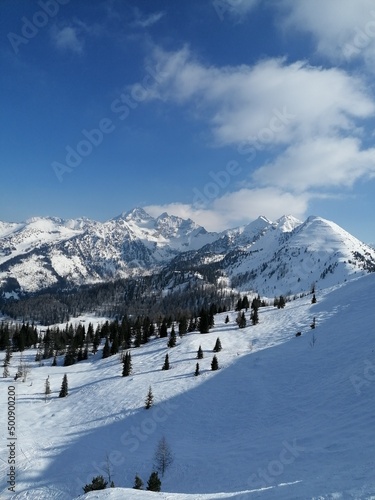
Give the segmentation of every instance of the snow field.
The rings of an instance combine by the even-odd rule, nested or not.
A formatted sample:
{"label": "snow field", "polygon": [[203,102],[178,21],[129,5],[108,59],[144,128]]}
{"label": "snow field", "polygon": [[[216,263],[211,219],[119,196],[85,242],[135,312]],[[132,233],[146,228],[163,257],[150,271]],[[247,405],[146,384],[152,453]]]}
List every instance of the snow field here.
{"label": "snow field", "polygon": [[[230,324],[224,325],[226,313],[215,315],[215,327],[207,334],[188,334],[173,348],[167,349],[167,339],[156,339],[137,349],[132,349],[133,375],[121,378],[122,365],[118,355],[102,360],[100,353],[70,367],[50,366],[51,359],[41,366],[34,362],[35,350],[25,353],[33,367],[28,382],[16,382],[17,397],[17,492],[12,499],[73,499],[82,494],[82,486],[99,474],[106,475],[105,469],[109,462],[116,487],[131,488],[137,472],[145,483],[153,469],[153,456],[158,442],[163,435],[172,449],[175,460],[162,479],[161,494],[117,488],[89,494],[86,498],[195,500],[222,499],[334,499],[375,498],[374,462],[375,457],[373,397],[375,380],[374,325],[375,275],[370,275],[332,289],[317,293],[318,304],[311,305],[311,295],[288,303],[283,311],[270,307],[260,309],[260,324],[240,330],[234,321],[238,313],[229,312]],[[217,336],[221,341],[223,350],[217,354],[220,370],[212,373],[210,365]],[[69,397],[57,398],[64,372],[68,375]],[[14,383],[12,379],[1,379],[1,406],[6,406],[6,387]],[[144,400],[151,384],[155,403],[150,410],[144,410]],[[48,402],[44,401],[44,381],[49,376],[53,393]],[[0,456],[1,474],[7,470],[5,451]],[[168,371],[161,370],[167,352],[172,368]],[[10,373],[15,374],[19,355],[14,353]],[[2,417],[0,438],[4,444],[6,425]],[[205,357],[198,361],[195,354],[201,344]],[[200,363],[201,375],[194,377],[195,363]],[[310,330],[312,317],[316,318],[316,330]],[[7,498],[6,486],[2,479],[3,496]],[[302,337],[295,338],[296,331],[302,331]]]}

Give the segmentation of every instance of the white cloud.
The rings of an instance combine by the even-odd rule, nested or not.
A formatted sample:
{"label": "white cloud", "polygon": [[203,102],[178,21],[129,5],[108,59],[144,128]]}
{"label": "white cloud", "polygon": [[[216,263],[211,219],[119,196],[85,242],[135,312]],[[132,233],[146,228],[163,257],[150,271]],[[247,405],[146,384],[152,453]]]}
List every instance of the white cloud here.
{"label": "white cloud", "polygon": [[[357,132],[356,120],[369,117],[375,110],[375,105],[364,85],[360,79],[336,68],[328,69],[310,66],[303,62],[288,64],[283,59],[270,59],[262,61],[252,67],[246,65],[219,68],[202,64],[193,57],[188,48],[184,47],[180,51],[169,53],[157,48],[154,53],[154,63],[158,66],[162,79],[161,84],[147,95],[149,99],[159,98],[165,101],[193,104],[200,117],[208,123],[217,145],[236,145],[265,137],[263,142],[270,145],[285,144],[314,135],[331,135],[341,131]],[[284,114],[284,120],[276,119],[280,114]]]}
{"label": "white cloud", "polygon": [[240,21],[254,9],[260,2],[260,0],[212,0],[212,4],[220,20],[223,21],[227,14],[236,20]]}
{"label": "white cloud", "polygon": [[284,20],[284,26],[288,29],[292,27],[298,31],[311,33],[315,39],[318,52],[325,55],[334,60],[343,61],[358,57],[368,58],[374,63],[375,31],[375,5],[373,0],[297,0],[280,0],[276,5],[285,9],[286,13]]}
{"label": "white cloud", "polygon": [[[147,95],[147,99],[159,99],[167,103],[188,107],[202,123],[206,123],[217,146],[232,146],[236,148],[237,159],[251,162],[253,172],[248,178],[250,186],[231,193],[219,192],[218,196],[203,203],[203,208],[192,204],[175,204],[153,207],[154,212],[169,211],[183,217],[188,216],[211,229],[219,230],[253,220],[262,213],[272,220],[289,213],[301,218],[305,216],[311,199],[316,198],[338,196],[337,188],[351,188],[358,179],[375,177],[375,149],[363,147],[362,141],[369,138],[366,121],[375,115],[375,103],[370,91],[358,76],[353,76],[341,69],[314,67],[302,61],[289,64],[285,59],[264,59],[253,66],[217,67],[205,64],[195,58],[187,46],[178,51],[168,53],[159,48],[154,48],[152,64],[158,68],[159,82]],[[259,164],[267,150],[270,159]]]}
{"label": "white cloud", "polygon": [[216,198],[208,208],[197,208],[192,204],[172,203],[164,205],[153,205],[144,207],[147,212],[154,216],[159,216],[161,213],[166,212],[185,218],[190,218],[198,223],[210,231],[219,231],[248,223],[256,219],[259,215],[263,215],[271,220],[275,220],[284,214],[292,214],[298,218],[304,218],[307,210],[310,195],[306,193],[302,193],[297,195],[272,187],[265,188],[244,188],[232,193],[226,193]]}
{"label": "white cloud", "polygon": [[64,51],[66,50],[74,52],[78,54],[82,54],[84,49],[84,41],[79,38],[79,29],[71,26],[67,26],[61,29],[57,28],[57,26],[53,26],[51,30],[51,36],[54,43],[57,48]]}
{"label": "white cloud", "polygon": [[258,169],[253,176],[254,180],[266,185],[275,185],[282,188],[303,191],[307,189],[322,188],[352,187],[356,180],[363,177],[375,177],[375,149],[361,150],[360,141],[355,138],[325,138],[319,137],[305,142],[290,146],[287,150],[274,161]]}
{"label": "white cloud", "polygon": [[165,16],[165,12],[162,11],[153,13],[147,16],[142,15],[141,11],[137,8],[135,8],[135,14],[136,20],[131,24],[134,26],[142,28],[147,28],[155,24],[161,19]]}

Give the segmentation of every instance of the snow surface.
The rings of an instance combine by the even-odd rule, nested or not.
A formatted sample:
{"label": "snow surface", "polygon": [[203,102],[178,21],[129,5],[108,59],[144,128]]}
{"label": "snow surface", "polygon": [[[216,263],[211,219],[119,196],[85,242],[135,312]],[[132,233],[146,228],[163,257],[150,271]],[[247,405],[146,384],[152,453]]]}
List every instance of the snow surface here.
{"label": "snow surface", "polygon": [[[8,470],[6,449],[2,445],[0,457],[2,498],[14,498],[22,500],[73,499],[82,494],[82,486],[104,471],[108,457],[114,482],[118,488],[88,494],[87,499],[183,500],[246,499],[375,499],[374,385],[375,381],[374,329],[375,273],[317,293],[317,304],[311,304],[311,295],[289,302],[282,311],[269,306],[260,310],[260,324],[239,330],[234,322],[237,313],[229,312],[230,324],[224,324],[226,313],[215,316],[215,327],[207,334],[192,333],[179,340],[176,347],[168,350],[165,339],[155,339],[140,348],[131,350],[134,372],[130,377],[121,377],[122,366],[118,355],[102,360],[100,352],[88,360],[65,368],[60,357],[58,367],[51,367],[49,359],[43,367],[34,362],[35,350],[26,351],[23,356],[34,366],[26,383],[16,382],[11,379],[0,379],[1,442],[6,444],[6,388],[14,383],[17,394],[17,494],[8,495],[5,476]],[[153,468],[153,456],[158,442],[164,435],[174,454],[174,461],[162,479],[162,494],[131,490],[136,472],[146,482]],[[218,336],[224,349],[217,355],[221,370],[211,372],[212,349]],[[68,375],[69,397],[57,398],[64,372]],[[144,399],[151,384],[156,404],[149,410],[144,409]],[[201,375],[195,377],[196,352],[201,344],[205,358],[200,361]],[[53,394],[49,401],[44,401],[44,381],[49,375]],[[14,353],[11,364],[11,376],[15,374],[20,354]],[[161,371],[166,352],[170,354],[170,371]],[[316,330],[309,326],[315,316]],[[296,331],[302,331],[302,337],[295,338]]]}

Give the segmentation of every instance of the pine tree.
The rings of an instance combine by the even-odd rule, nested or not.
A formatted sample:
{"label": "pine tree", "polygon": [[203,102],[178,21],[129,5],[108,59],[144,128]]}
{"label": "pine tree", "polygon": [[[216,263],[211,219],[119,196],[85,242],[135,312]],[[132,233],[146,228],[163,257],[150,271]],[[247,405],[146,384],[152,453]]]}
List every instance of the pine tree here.
{"label": "pine tree", "polygon": [[160,480],[157,472],[152,472],[149,478],[146,489],[150,491],[159,492],[161,491],[161,482]]}
{"label": "pine tree", "polygon": [[238,312],[238,315],[236,319],[236,323],[237,323],[239,328],[245,328],[246,326],[246,322],[245,313],[243,312]]}
{"label": "pine tree", "polygon": [[169,348],[175,347],[176,345],[176,335],[174,327],[172,325],[172,328],[169,340],[167,345],[168,345]]}
{"label": "pine tree", "polygon": [[145,409],[150,409],[152,407],[153,403],[153,399],[154,399],[151,387],[150,385],[149,389],[145,402]]}
{"label": "pine tree", "polygon": [[228,324],[230,320],[229,321],[229,316],[227,315],[225,319],[225,324]]}
{"label": "pine tree", "polygon": [[222,349],[222,347],[221,342],[219,337],[218,337],[215,344],[213,351],[213,352],[217,352],[216,353],[221,351]]}
{"label": "pine tree", "polygon": [[169,335],[168,334],[167,320],[164,318],[160,326],[159,331],[159,337],[161,338],[165,338]]}
{"label": "pine tree", "polygon": [[198,328],[201,334],[210,332],[209,331],[210,325],[210,319],[209,314],[206,309],[202,308],[201,313],[200,311],[200,316],[198,324]]}
{"label": "pine tree", "polygon": [[68,381],[67,376],[65,373],[63,379],[62,383],[61,388],[59,395],[59,397],[66,397],[68,394]]}
{"label": "pine tree", "polygon": [[217,359],[216,355],[214,355],[214,356],[211,363],[211,370],[214,371],[218,370],[219,368],[218,360]]}
{"label": "pine tree", "polygon": [[132,365],[131,356],[130,352],[126,352],[124,357],[123,358],[123,367],[122,376],[128,376],[131,374],[132,370]]}
{"label": "pine tree", "polygon": [[311,302],[313,304],[314,304],[318,301],[317,300],[314,292]]}
{"label": "pine tree", "polygon": [[196,363],[196,367],[194,375],[197,376],[200,374],[200,368],[199,363]]}
{"label": "pine tree", "polygon": [[246,311],[246,313],[250,305],[249,302],[247,295],[245,295],[242,300],[242,308],[245,308]]}
{"label": "pine tree", "polygon": [[197,359],[203,359],[204,356],[203,351],[200,345],[197,352]]}
{"label": "pine tree", "polygon": [[84,493],[87,493],[91,491],[101,490],[106,489],[108,483],[104,479],[104,477],[100,475],[101,476],[94,477],[91,483],[83,487]]}
{"label": "pine tree", "polygon": [[169,356],[170,355],[166,354],[164,364],[162,368],[162,370],[169,370],[170,367],[169,362]]}
{"label": "pine tree", "polygon": [[44,393],[45,395],[45,401],[47,401],[47,400],[51,394],[50,382],[49,381],[49,376],[48,376],[45,382],[45,389]]}
{"label": "pine tree", "polygon": [[280,308],[284,308],[286,303],[285,300],[285,299],[281,294],[280,297],[279,297],[277,306],[280,310]]}
{"label": "pine tree", "polygon": [[186,316],[182,316],[179,322],[178,327],[179,331],[179,335],[180,337],[184,336],[187,332],[188,325]]}
{"label": "pine tree", "polygon": [[135,477],[133,489],[143,490],[143,482],[141,478],[140,478],[137,473]]}
{"label": "pine tree", "polygon": [[109,357],[110,355],[110,348],[109,339],[107,336],[103,350],[102,357],[103,359]]}
{"label": "pine tree", "polygon": [[251,316],[250,318],[253,326],[259,323],[258,307],[254,307],[252,310]]}

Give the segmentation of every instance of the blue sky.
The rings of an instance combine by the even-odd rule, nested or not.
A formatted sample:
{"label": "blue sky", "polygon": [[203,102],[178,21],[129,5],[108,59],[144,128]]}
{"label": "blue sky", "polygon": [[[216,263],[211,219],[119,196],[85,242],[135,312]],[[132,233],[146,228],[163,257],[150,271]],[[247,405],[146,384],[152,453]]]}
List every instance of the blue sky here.
{"label": "blue sky", "polygon": [[136,206],[144,206],[153,216],[165,211],[195,220],[212,231],[244,224],[263,214],[272,220],[288,213],[302,219],[312,214],[331,219],[364,241],[375,242],[374,210],[375,206],[375,90],[374,86],[375,38],[375,3],[371,0],[185,0],[94,1],[82,0],[3,0],[0,4],[0,111],[0,153],[1,179],[0,220],[19,221],[33,216],[86,217],[104,221]]}

